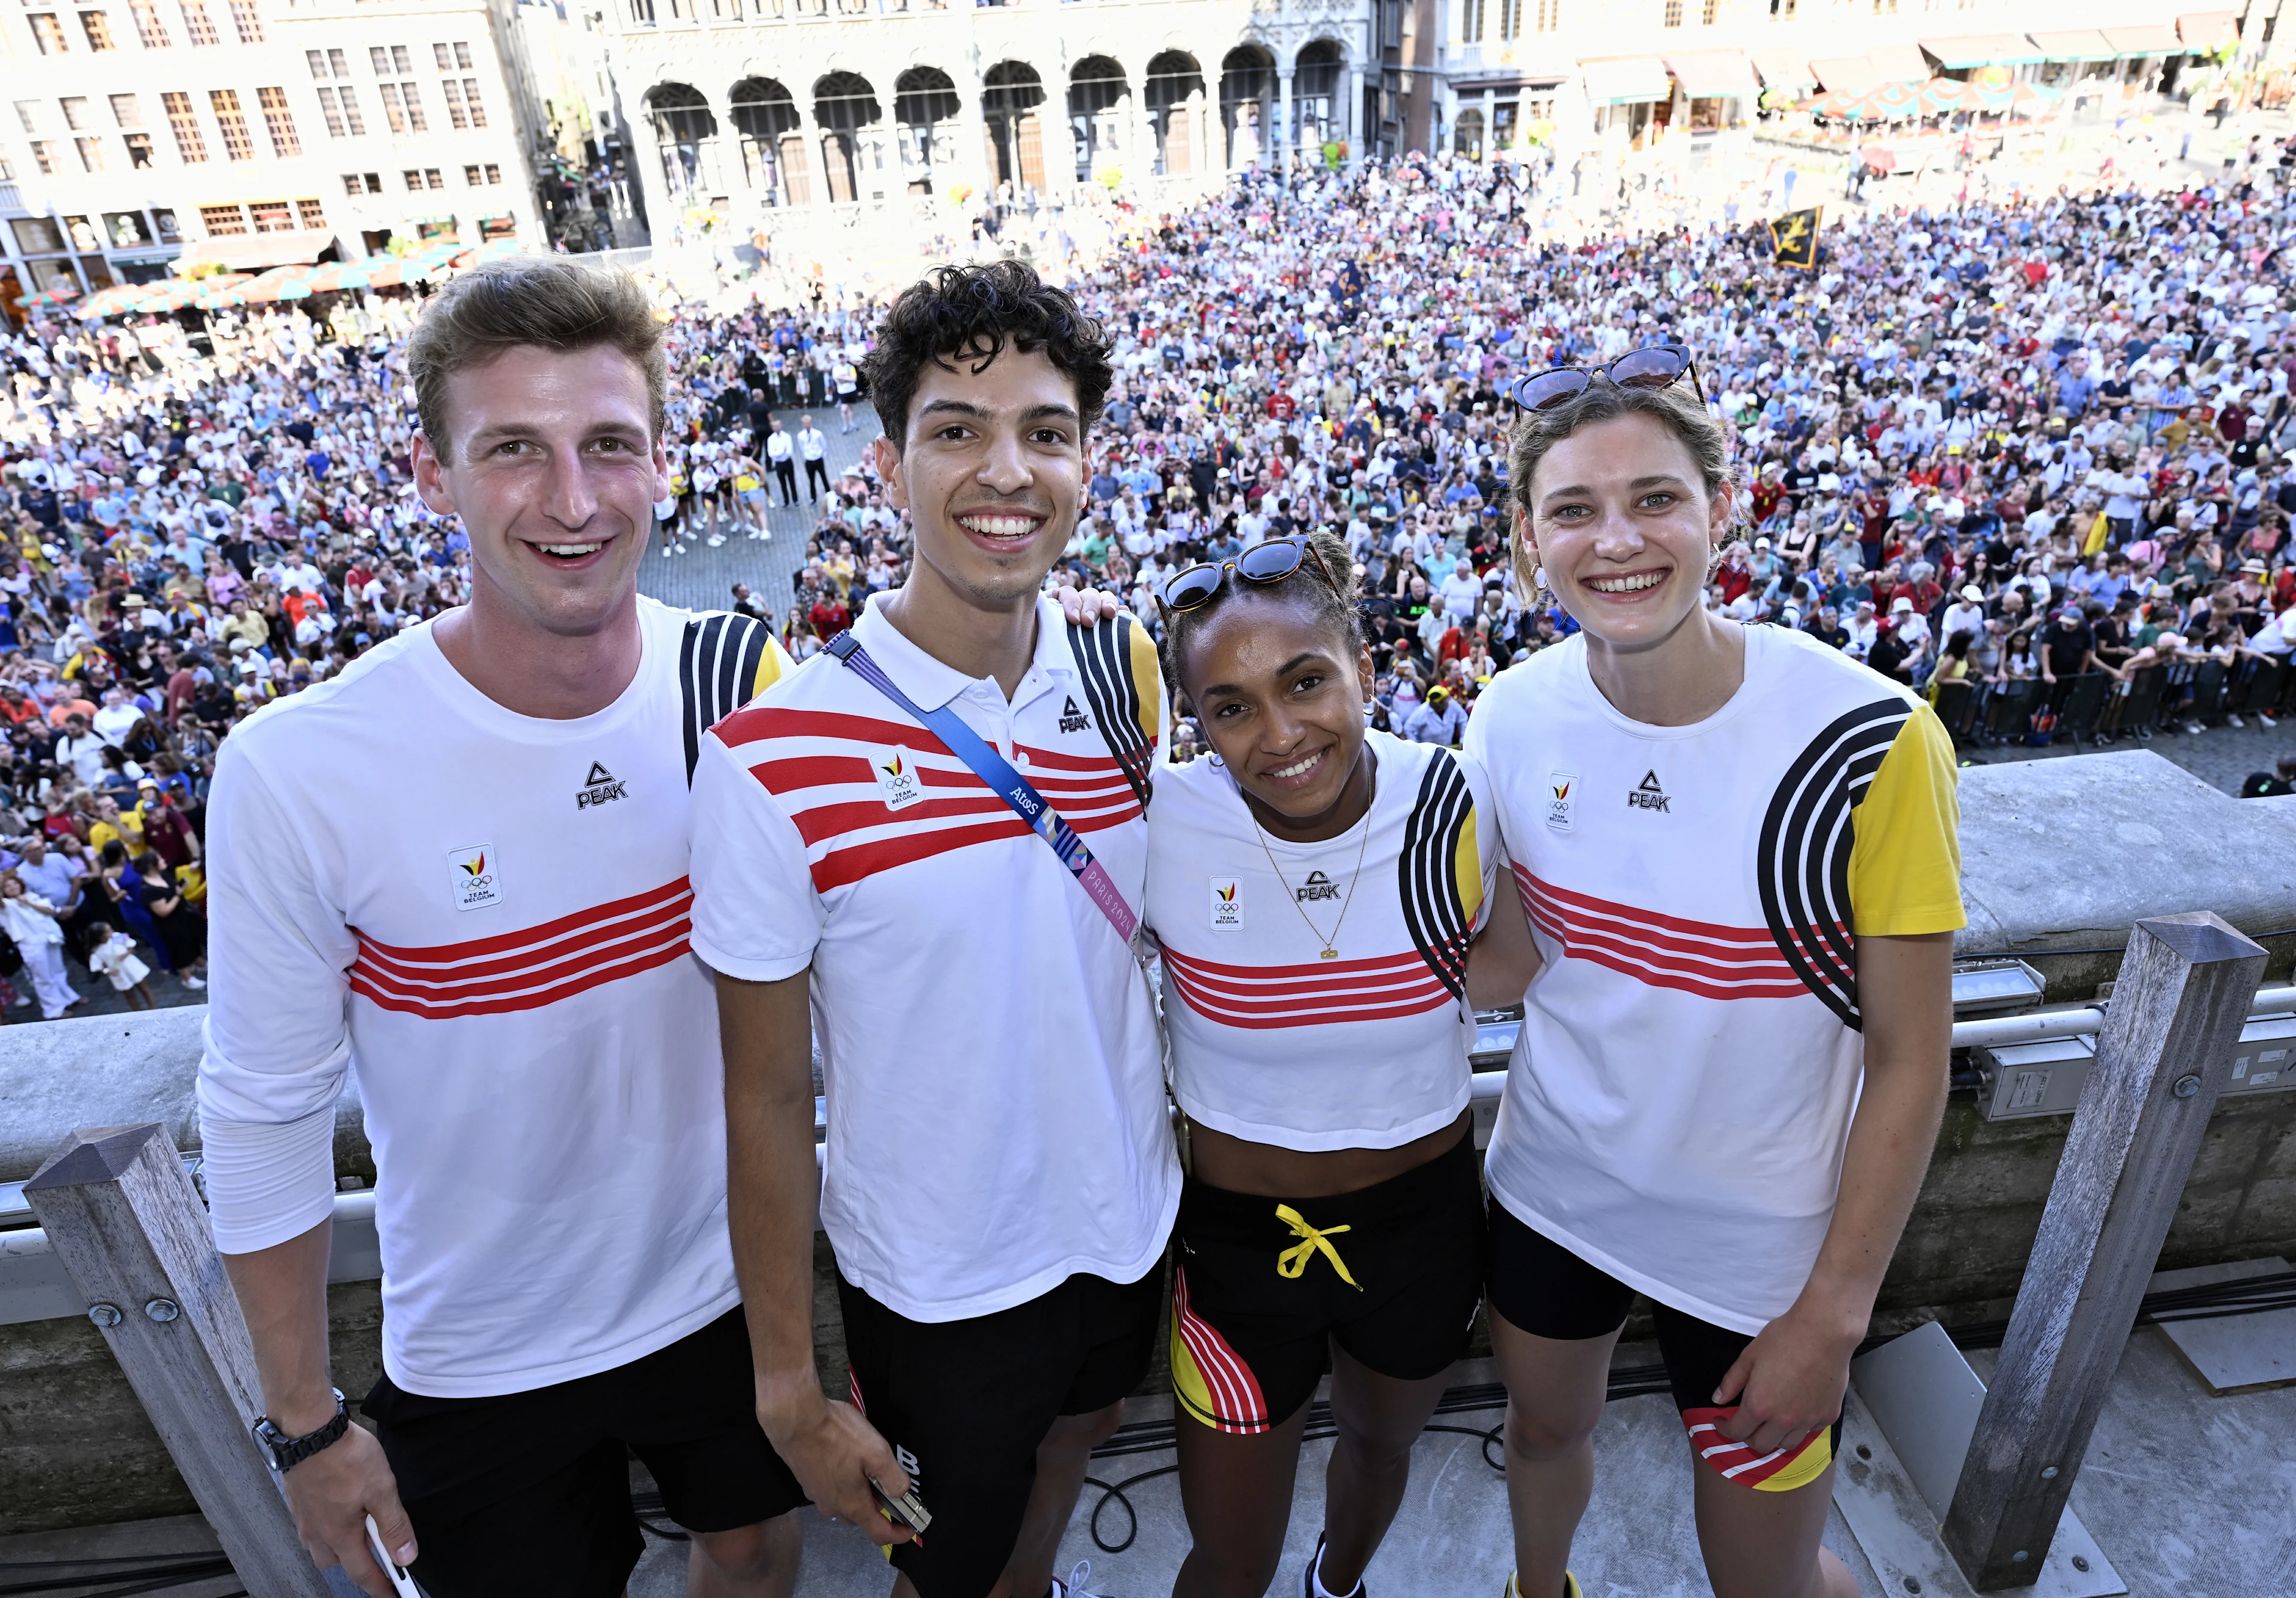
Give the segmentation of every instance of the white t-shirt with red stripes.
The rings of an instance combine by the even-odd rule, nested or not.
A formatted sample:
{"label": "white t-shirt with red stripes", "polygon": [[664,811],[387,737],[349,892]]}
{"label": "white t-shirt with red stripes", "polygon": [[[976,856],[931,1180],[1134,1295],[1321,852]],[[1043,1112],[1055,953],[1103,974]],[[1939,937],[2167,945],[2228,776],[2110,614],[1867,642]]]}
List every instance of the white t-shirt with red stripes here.
{"label": "white t-shirt with red stripes", "polygon": [[694,614],[639,599],[643,655],[636,679],[607,709],[566,721],[519,716],[480,693],[448,663],[425,624],[373,650],[336,679],[264,709],[224,743],[209,815],[211,1003],[198,1094],[215,1232],[225,1252],[252,1252],[299,1235],[331,1212],[332,1107],[354,1069],[377,1170],[385,1371],[406,1391],[451,1398],[521,1392],[617,1367],[675,1342],[738,1303],[726,1223],[721,1067],[711,976],[689,953],[688,756],[708,723],[787,667],[777,643],[750,617]]}
{"label": "white t-shirt with red stripes", "polygon": [[[1179,1185],[1151,994],[1127,943],[1049,847],[932,734],[849,668],[824,653],[714,729],[695,775],[694,950],[711,968],[744,981],[778,981],[808,970],[828,1106],[821,1219],[845,1278],[899,1315],[933,1323],[985,1315],[1035,1298],[1078,1273],[1129,1283],[1157,1265],[1177,1205]],[[869,655],[921,709],[949,708],[1004,755],[1074,828],[1131,905],[1139,903],[1148,843],[1143,800],[1164,718],[1152,645],[1128,615],[1071,630],[1054,603],[1040,602],[1035,656],[1013,696],[939,662],[901,634],[873,595],[854,630]]]}
{"label": "white t-shirt with red stripes", "polygon": [[1151,817],[1147,920],[1162,950],[1175,1097],[1193,1121],[1242,1139],[1300,1150],[1397,1147],[1447,1125],[1467,1106],[1471,1086],[1468,1056],[1476,1032],[1463,985],[1467,944],[1484,918],[1500,849],[1480,770],[1444,747],[1407,743],[1374,729],[1365,736],[1378,762],[1374,803],[1357,826],[1330,840],[1293,844],[1259,830],[1231,773],[1208,758],[1159,769]]}
{"label": "white t-shirt with red stripes", "polygon": [[1854,966],[1857,936],[1934,934],[1961,926],[1954,754],[1932,712],[1901,686],[1794,630],[1746,628],[1744,682],[1725,706],[1690,726],[1652,726],[1627,718],[1594,685],[1580,636],[1498,675],[1476,705],[1464,745],[1485,767],[1509,860],[1545,964],[1532,984],[1486,1167],[1492,1195],[1521,1221],[1642,1293],[1709,1322],[1751,1336],[1792,1306],[1806,1282],[1831,1219],[1864,1059]]}

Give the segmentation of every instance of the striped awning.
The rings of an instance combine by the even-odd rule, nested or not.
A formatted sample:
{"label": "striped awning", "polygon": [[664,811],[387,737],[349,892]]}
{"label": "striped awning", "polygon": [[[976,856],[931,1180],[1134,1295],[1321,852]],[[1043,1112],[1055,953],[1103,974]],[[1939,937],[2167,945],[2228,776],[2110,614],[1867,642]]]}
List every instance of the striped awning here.
{"label": "striped awning", "polygon": [[1806,56],[1789,49],[1755,50],[1751,57],[1754,68],[1767,88],[1790,91],[1808,88],[1820,81]]}
{"label": "striped awning", "polygon": [[2234,12],[2226,11],[2180,15],[2177,20],[2177,31],[2186,50],[2194,53],[2209,54],[2235,45],[2239,37]]}
{"label": "striped awning", "polygon": [[1751,100],[1760,93],[1751,64],[1741,51],[1723,50],[1677,54],[1665,58],[1664,65],[1689,98],[1699,99],[1738,97]]}
{"label": "striped awning", "polygon": [[2123,58],[2182,54],[2185,48],[2172,27],[2161,24],[2147,24],[2132,27],[2109,28],[2103,30],[2105,37]]}
{"label": "striped awning", "polygon": [[1812,60],[1808,65],[1816,80],[1827,92],[1852,96],[1861,95],[1879,86],[1882,80],[1869,58],[1861,56]]}
{"label": "striped awning", "polygon": [[1579,62],[1579,67],[1588,102],[1597,106],[1670,100],[1675,87],[1663,62],[1657,58],[1620,57]]}
{"label": "striped awning", "polygon": [[2094,29],[2074,29],[2034,33],[2028,36],[2046,62],[2079,63],[2120,60],[2122,53],[2112,45],[2102,31]]}
{"label": "striped awning", "polygon": [[2005,33],[1961,36],[1922,40],[1920,47],[1941,70],[1949,70],[1980,68],[1987,66],[2027,64],[2048,59],[2028,35]]}

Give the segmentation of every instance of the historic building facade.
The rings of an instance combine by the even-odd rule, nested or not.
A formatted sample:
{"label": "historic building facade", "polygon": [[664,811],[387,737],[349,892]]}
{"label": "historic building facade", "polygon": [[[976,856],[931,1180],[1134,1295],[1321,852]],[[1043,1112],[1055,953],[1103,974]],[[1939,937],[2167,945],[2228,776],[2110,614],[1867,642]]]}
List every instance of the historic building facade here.
{"label": "historic building facade", "polygon": [[965,0],[616,0],[613,72],[632,130],[656,243],[665,242],[674,219],[706,209],[736,227],[774,224],[791,207],[893,207],[931,195],[961,205],[980,196],[1056,199],[1080,185],[1211,177],[1230,169],[1398,148],[1408,120],[1400,73],[1395,70],[1412,0],[1027,0],[1000,6]]}

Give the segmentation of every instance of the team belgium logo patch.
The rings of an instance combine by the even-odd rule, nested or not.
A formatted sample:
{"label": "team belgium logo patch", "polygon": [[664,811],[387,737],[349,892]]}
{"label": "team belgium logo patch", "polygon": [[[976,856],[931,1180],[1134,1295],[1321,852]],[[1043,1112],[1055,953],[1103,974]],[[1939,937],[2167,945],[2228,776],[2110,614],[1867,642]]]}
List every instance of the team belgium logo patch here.
{"label": "team belgium logo patch", "polygon": [[897,811],[922,800],[923,795],[914,756],[905,746],[878,750],[871,756],[871,762],[884,803],[890,811]]}
{"label": "team belgium logo patch", "polygon": [[499,863],[492,844],[481,844],[448,851],[449,884],[457,910],[469,911],[500,902],[504,896]]}

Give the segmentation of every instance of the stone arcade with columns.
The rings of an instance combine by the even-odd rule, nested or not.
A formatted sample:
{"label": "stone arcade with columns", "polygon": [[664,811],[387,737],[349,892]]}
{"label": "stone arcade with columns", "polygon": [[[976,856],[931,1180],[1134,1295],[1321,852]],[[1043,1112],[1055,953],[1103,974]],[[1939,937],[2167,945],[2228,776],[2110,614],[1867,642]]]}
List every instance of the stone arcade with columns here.
{"label": "stone arcade with columns", "polygon": [[742,232],[827,206],[909,217],[979,208],[982,199],[1054,202],[1081,184],[1121,184],[1136,194],[1193,191],[1232,169],[1323,161],[1328,141],[1362,154],[1367,111],[1377,142],[1380,76],[1374,51],[1380,0],[1027,0],[1014,6],[937,0],[619,0],[612,52],[656,242],[667,242],[674,222],[705,209]]}

